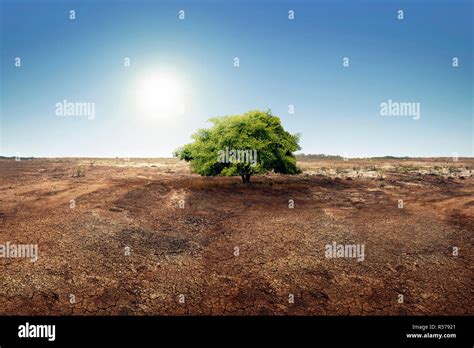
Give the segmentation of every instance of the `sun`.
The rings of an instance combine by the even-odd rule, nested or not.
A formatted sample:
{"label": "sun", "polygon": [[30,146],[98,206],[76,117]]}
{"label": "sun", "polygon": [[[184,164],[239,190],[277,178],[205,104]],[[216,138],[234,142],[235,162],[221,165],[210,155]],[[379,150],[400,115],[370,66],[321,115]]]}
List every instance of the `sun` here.
{"label": "sun", "polygon": [[166,118],[180,114],[184,112],[184,91],[183,86],[178,76],[172,73],[160,72],[147,72],[138,79],[137,86],[135,92],[135,97],[137,106],[141,114],[155,118],[161,119]]}

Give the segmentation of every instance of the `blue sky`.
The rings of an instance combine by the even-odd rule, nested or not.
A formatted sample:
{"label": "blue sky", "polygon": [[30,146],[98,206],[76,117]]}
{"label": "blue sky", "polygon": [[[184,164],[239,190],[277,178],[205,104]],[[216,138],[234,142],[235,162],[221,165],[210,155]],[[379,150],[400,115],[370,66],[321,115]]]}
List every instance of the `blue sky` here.
{"label": "blue sky", "polygon": [[[1,0],[1,142],[0,154],[25,156],[150,157],[171,156],[173,149],[190,141],[190,137],[198,128],[207,126],[209,117],[237,114],[254,109],[269,109],[281,118],[286,129],[293,133],[301,133],[302,153],[344,154],[350,157],[365,156],[450,156],[455,152],[462,156],[473,156],[473,2],[468,0],[424,1],[272,1],[268,0],[240,1],[91,1]],[[180,83],[180,102],[186,105],[184,112],[145,117],[136,99],[137,88],[149,73],[164,72]],[[389,100],[420,103],[421,118],[380,116],[380,104]],[[55,115],[55,104],[64,100],[95,102],[95,118]],[[452,67],[452,57],[459,57],[459,68]],[[288,10],[295,10],[295,20],[288,20]],[[240,57],[240,67],[233,67],[233,57]],[[397,20],[398,9],[404,10],[404,20]],[[131,66],[124,67],[124,57],[131,57]],[[177,18],[180,9],[185,10],[185,20]],[[76,12],[75,20],[68,19],[71,8]],[[21,67],[15,67],[15,57],[21,57]],[[349,57],[349,67],[343,67],[343,57]],[[287,107],[294,104],[295,114],[289,114]]]}

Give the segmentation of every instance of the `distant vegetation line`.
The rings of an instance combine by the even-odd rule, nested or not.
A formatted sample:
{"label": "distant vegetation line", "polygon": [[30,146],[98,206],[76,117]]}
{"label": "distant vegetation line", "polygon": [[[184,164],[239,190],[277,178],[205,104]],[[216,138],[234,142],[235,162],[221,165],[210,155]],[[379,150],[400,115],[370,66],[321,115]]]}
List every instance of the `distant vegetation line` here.
{"label": "distant vegetation line", "polygon": [[[344,157],[339,155],[317,154],[307,154],[301,153],[299,154],[295,154],[296,160],[319,160],[323,159],[330,160],[344,160]],[[376,157],[360,157],[348,158],[351,159],[363,159],[386,160],[404,160],[424,158],[451,158],[446,156],[438,156],[416,157],[405,156],[401,157],[393,156],[378,156]],[[82,157],[81,156],[77,157],[72,156],[70,157],[60,157],[52,156],[50,157],[19,157],[20,160],[29,160],[47,158],[52,158],[50,159],[59,158],[82,159],[100,158],[105,159],[119,159],[122,157],[90,157],[86,156]],[[163,157],[160,156],[156,157],[130,157],[130,159],[169,159],[174,157]],[[0,160],[12,160],[16,158],[15,156],[0,156]],[[471,158],[473,157],[465,156],[459,158]]]}
{"label": "distant vegetation line", "polygon": [[[300,154],[295,154],[295,157],[300,160],[316,160],[323,159],[338,160],[342,160],[345,158],[339,155],[317,154],[306,154],[302,153]],[[382,159],[383,159],[406,160],[412,158],[407,156],[402,157],[390,156],[379,156],[377,157],[363,157],[361,158]]]}

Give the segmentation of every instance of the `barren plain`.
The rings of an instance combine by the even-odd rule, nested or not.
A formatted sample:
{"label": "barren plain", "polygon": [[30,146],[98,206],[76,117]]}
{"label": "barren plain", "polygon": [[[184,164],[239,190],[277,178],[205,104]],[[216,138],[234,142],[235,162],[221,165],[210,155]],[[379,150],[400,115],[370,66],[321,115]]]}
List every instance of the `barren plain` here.
{"label": "barren plain", "polygon": [[[465,315],[474,313],[473,289],[474,225],[474,158],[455,160],[449,159],[371,160],[367,159],[299,161],[304,174],[289,176],[272,174],[253,177],[251,185],[242,185],[239,178],[218,177],[206,178],[190,173],[187,165],[175,159],[66,159],[0,160],[0,243],[37,244],[39,254],[36,262],[20,258],[0,258],[0,315],[371,315]],[[365,245],[365,258],[361,263],[352,258],[325,258],[325,245],[333,243]]]}

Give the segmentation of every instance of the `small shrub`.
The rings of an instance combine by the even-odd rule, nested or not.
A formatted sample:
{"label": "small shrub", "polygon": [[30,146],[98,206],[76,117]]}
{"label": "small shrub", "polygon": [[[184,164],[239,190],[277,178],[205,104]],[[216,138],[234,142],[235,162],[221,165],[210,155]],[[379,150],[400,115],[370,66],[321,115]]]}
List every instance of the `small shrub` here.
{"label": "small shrub", "polygon": [[80,165],[75,167],[74,166],[73,173],[72,177],[84,177],[85,175],[85,170],[84,166]]}

